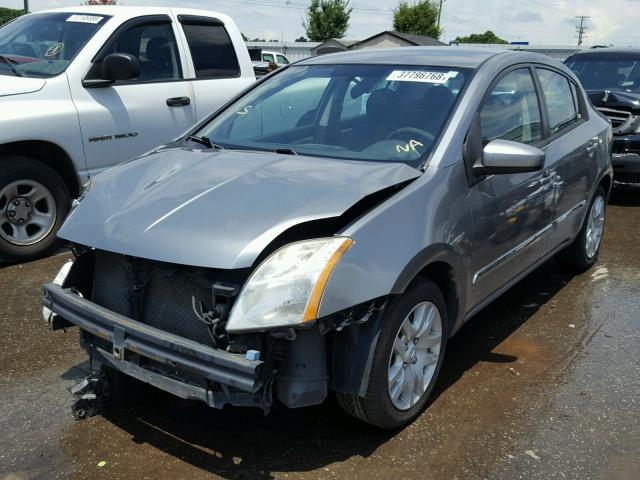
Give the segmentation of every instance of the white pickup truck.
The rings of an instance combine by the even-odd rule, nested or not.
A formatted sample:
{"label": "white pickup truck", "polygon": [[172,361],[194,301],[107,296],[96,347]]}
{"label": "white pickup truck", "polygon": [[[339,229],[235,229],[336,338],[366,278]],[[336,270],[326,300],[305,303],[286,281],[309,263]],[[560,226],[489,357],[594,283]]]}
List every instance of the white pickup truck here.
{"label": "white pickup truck", "polygon": [[238,28],[228,16],[212,12],[177,8],[97,7],[92,6],[52,10],[23,16],[0,28],[0,259],[19,261],[45,254],[54,245],[57,231],[69,210],[72,199],[80,195],[84,181],[110,166],[141,154],[175,138],[255,81],[250,58]]}

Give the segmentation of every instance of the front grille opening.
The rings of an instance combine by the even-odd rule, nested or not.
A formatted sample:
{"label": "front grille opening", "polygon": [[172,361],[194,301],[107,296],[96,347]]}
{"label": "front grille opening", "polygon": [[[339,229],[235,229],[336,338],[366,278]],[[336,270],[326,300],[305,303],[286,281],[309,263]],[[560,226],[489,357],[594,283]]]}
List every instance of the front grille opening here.
{"label": "front grille opening", "polygon": [[622,126],[629,121],[632,117],[632,112],[621,109],[614,109],[602,107],[598,107],[598,110],[606,116],[610,121],[614,129],[618,128]]}
{"label": "front grille opening", "polygon": [[[249,271],[239,270],[233,271],[188,267],[134,258],[102,251],[96,251],[92,302],[124,316],[167,332],[213,347],[226,348],[228,341],[223,338],[212,338],[212,329],[194,313],[193,300],[204,311],[212,311],[216,302],[228,302],[233,299],[214,298],[212,287],[215,282],[223,282],[240,287],[248,277]],[[215,333],[222,333],[224,329],[222,324]]]}

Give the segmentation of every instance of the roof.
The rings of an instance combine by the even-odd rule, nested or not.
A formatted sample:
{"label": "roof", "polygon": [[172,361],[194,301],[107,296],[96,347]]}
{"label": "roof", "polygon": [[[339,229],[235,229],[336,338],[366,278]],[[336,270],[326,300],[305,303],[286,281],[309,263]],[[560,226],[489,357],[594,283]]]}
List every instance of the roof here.
{"label": "roof", "polygon": [[71,6],[44,10],[32,13],[33,14],[56,12],[82,13],[89,14],[105,15],[122,19],[127,18],[132,18],[143,15],[164,14],[170,15],[172,11],[178,11],[182,14],[189,14],[216,17],[226,22],[231,20],[228,16],[220,12],[198,9],[194,9],[178,7],[176,8],[162,7],[144,6],[140,7],[136,6],[114,5],[83,5],[81,6]]}
{"label": "roof", "polygon": [[354,44],[361,44],[367,42],[383,35],[390,35],[403,40],[415,46],[442,46],[446,45],[446,44],[430,36],[424,35],[418,35],[410,34],[394,31],[384,31],[363,40]]}
{"label": "roof", "polygon": [[623,55],[627,54],[632,55],[640,55],[640,49],[636,48],[612,48],[606,47],[604,48],[597,48],[581,50],[575,53],[575,55],[595,55],[599,56],[614,55]]}
{"label": "roof", "polygon": [[297,65],[348,64],[379,64],[402,65],[440,66],[467,68],[476,68],[487,59],[500,54],[507,54],[507,50],[480,49],[446,46],[448,47],[404,47],[381,49],[367,49],[355,50],[318,56],[305,59],[297,63]]}

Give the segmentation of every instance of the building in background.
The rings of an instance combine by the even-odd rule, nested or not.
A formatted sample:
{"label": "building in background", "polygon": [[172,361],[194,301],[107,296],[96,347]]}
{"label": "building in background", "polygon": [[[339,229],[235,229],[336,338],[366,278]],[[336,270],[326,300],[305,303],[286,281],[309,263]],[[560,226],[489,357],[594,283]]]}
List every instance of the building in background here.
{"label": "building in background", "polygon": [[287,57],[290,62],[294,62],[308,57],[313,56],[312,50],[321,43],[317,42],[283,42],[279,41],[273,42],[252,42],[246,42],[247,48],[259,48],[263,50],[282,53],[287,56]]}
{"label": "building in background", "polygon": [[356,50],[370,48],[389,48],[413,46],[445,46],[446,44],[436,39],[429,36],[408,34],[395,31],[384,31],[349,46],[349,50]]}
{"label": "building in background", "polygon": [[[286,55],[291,62],[318,55],[365,48],[387,48],[409,46],[441,46],[445,44],[429,36],[413,35],[390,31],[384,31],[361,41],[342,39],[331,39],[325,42],[246,42],[247,47],[258,47],[264,50],[280,52]],[[534,45],[512,44],[464,44],[465,47],[501,49],[519,50],[540,53],[562,61],[575,52],[586,47],[579,48],[575,46],[561,45]],[[453,43],[452,48],[457,47]]]}
{"label": "building in background", "polygon": [[335,53],[345,51],[349,49],[352,45],[358,43],[360,40],[336,39],[331,39],[319,44],[311,50],[313,56],[331,53]]}

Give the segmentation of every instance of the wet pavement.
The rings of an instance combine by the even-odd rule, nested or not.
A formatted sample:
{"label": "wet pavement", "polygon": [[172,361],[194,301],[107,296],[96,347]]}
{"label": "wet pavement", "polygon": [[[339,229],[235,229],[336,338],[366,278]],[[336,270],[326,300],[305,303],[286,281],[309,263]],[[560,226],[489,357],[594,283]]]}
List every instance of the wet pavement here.
{"label": "wet pavement", "polygon": [[88,368],[84,352],[77,346],[77,330],[49,333],[40,317],[40,289],[69,257],[64,254],[24,265],[0,266],[0,459],[0,479],[55,478],[98,479],[225,478],[229,479],[332,478],[542,479],[553,478],[598,479],[639,479],[640,465],[640,188],[617,187],[609,207],[605,239],[599,262],[592,270],[576,277],[562,272],[553,261],[540,268],[476,317],[452,339],[433,401],[418,420],[401,431],[381,432],[358,423],[343,415],[333,400],[315,408],[292,411],[278,408],[266,418],[258,410],[230,409],[221,412],[175,398],[147,386],[135,385],[120,391],[105,415],[75,423],[70,412],[71,396],[66,390],[84,375]]}

